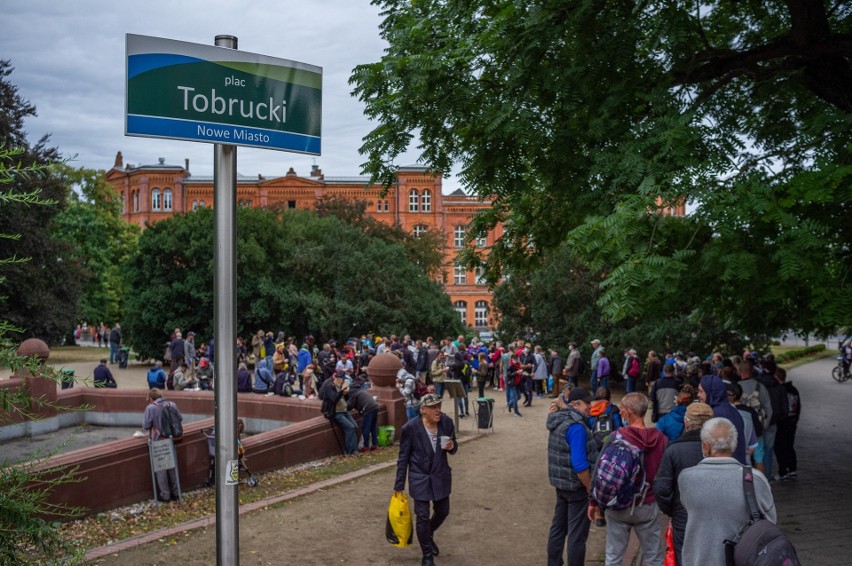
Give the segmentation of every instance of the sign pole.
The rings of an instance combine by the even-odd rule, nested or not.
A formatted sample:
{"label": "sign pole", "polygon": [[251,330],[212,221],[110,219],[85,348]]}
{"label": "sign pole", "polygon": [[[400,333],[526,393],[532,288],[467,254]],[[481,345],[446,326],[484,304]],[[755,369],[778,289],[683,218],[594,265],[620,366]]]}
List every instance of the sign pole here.
{"label": "sign pole", "polygon": [[[236,240],[236,178],[237,146],[217,143],[214,147],[214,203],[215,225],[215,305],[214,309],[216,377],[215,382],[216,469],[216,508],[217,564],[221,566],[239,566],[239,516],[238,483],[231,478],[233,463],[238,460],[236,442],[236,410],[237,404],[235,375],[236,371],[236,301],[237,283]],[[237,49],[237,37],[219,34],[215,39],[215,46]]]}

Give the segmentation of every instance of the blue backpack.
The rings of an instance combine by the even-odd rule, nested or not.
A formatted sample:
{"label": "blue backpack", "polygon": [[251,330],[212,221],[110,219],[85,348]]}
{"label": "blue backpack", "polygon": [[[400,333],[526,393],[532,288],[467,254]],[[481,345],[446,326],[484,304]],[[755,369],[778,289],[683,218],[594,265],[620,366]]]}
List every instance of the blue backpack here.
{"label": "blue backpack", "polygon": [[616,433],[615,439],[604,446],[596,465],[592,479],[592,497],[602,509],[613,509],[618,510],[630,508],[632,513],[635,505],[643,500],[649,488],[645,475],[643,462],[645,454],[638,448],[621,437],[621,433]]}

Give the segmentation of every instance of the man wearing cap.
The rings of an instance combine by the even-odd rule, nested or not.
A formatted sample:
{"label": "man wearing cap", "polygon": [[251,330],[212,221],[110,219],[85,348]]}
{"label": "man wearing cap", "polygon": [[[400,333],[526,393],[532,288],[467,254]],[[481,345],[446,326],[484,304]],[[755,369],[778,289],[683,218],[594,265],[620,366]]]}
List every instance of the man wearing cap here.
{"label": "man wearing cap", "polygon": [[701,428],[705,422],[713,418],[713,410],[708,404],[697,402],[688,405],[684,417],[685,430],[677,439],[668,445],[653,484],[653,489],[658,507],[665,514],[671,517],[676,562],[678,566],[682,564],[682,552],[684,536],[687,520],[687,513],[681,502],[678,486],[678,479],[682,471],[698,464],[703,458],[700,434]]}
{"label": "man wearing cap", "polygon": [[547,416],[546,426],[549,431],[548,444],[548,473],[550,482],[556,490],[557,498],[547,546],[548,566],[562,566],[567,536],[568,544],[568,566],[581,566],[585,563],[586,545],[590,524],[586,509],[589,498],[592,467],[597,458],[597,446],[591,431],[586,424],[593,397],[583,388],[565,389],[551,405],[551,411]]}
{"label": "man wearing cap", "polygon": [[433,539],[434,533],[449,515],[449,501],[452,479],[451,469],[448,464],[447,454],[455,454],[457,450],[453,421],[441,412],[441,398],[435,394],[427,394],[421,399],[420,416],[407,422],[402,428],[394,492],[403,492],[407,474],[410,495],[414,500],[417,536],[422,552],[422,566],[434,566],[434,557],[439,555],[439,550]]}
{"label": "man wearing cap", "polygon": [[320,388],[319,397],[323,402],[321,410],[326,417],[335,421],[340,427],[344,435],[346,455],[353,455],[357,453],[357,425],[347,406],[349,387],[346,382],[346,374],[342,372],[336,372],[331,380],[326,380]]}
{"label": "man wearing cap", "polygon": [[598,373],[598,365],[603,352],[600,340],[595,339],[590,343],[594,349],[591,357],[590,368],[590,386],[593,391],[597,389],[598,383],[597,377]]}

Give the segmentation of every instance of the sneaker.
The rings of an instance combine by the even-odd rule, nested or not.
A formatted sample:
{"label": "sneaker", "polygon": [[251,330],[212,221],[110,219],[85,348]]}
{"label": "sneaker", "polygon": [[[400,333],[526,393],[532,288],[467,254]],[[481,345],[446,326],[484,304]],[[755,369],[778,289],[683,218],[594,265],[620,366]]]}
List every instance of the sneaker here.
{"label": "sneaker", "polygon": [[273,396],[274,394],[274,392],[268,392],[267,391],[266,396]]}
{"label": "sneaker", "polygon": [[795,471],[790,471],[787,475],[788,478],[796,478],[797,476],[797,471],[793,470]]}
{"label": "sneaker", "polygon": [[378,449],[378,446],[372,445],[369,449],[370,452],[375,451]]}
{"label": "sneaker", "polygon": [[367,447],[361,447],[357,450],[362,453],[368,452],[370,449]]}

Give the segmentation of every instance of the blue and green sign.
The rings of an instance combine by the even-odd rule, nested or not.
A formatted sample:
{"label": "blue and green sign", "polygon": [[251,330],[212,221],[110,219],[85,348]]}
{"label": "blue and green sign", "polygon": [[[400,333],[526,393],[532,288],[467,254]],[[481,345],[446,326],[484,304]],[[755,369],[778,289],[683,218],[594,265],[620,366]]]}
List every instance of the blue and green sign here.
{"label": "blue and green sign", "polygon": [[321,147],[321,121],[322,69],[311,65],[230,49],[138,35],[127,34],[127,82],[125,134],[131,135],[249,146],[319,155]]}

